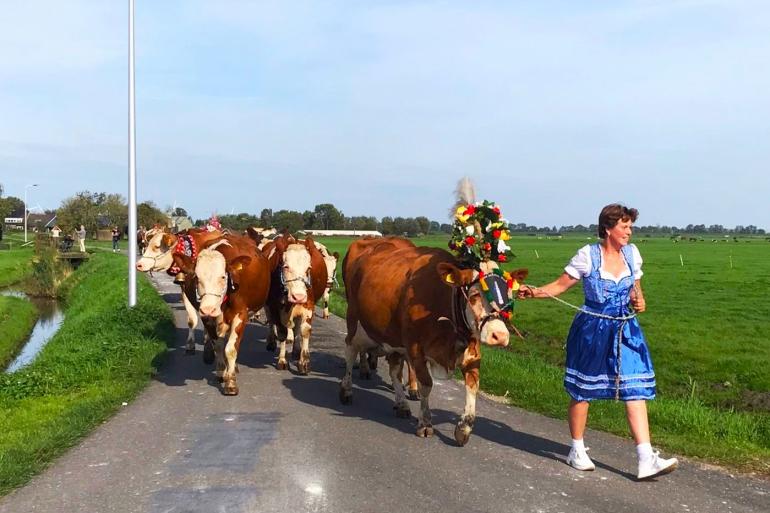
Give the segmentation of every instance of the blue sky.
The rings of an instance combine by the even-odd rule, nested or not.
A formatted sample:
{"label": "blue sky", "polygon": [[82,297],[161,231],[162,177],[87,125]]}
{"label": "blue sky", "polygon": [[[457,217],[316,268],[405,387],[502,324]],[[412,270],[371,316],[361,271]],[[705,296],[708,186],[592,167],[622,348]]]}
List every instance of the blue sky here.
{"label": "blue sky", "polygon": [[[751,224],[770,229],[770,144],[770,4],[763,1],[414,1],[137,1],[138,197],[163,207],[176,203],[198,218],[217,212],[258,212],[263,208],[304,210],[331,201],[347,215],[425,216],[445,222],[457,179],[466,174],[475,180],[480,197],[498,201],[509,220],[540,225],[591,224],[604,204],[620,201],[640,209],[639,224]],[[66,197],[83,190],[127,193],[127,1],[28,1],[6,5],[0,23],[0,177],[7,194],[22,197],[25,184],[40,183],[29,195],[30,204],[54,209]]]}

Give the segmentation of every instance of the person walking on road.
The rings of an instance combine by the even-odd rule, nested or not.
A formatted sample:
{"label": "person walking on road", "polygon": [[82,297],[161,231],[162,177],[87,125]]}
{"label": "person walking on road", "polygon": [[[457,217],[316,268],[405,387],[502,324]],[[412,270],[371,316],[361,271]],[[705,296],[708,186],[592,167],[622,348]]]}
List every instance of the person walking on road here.
{"label": "person walking on road", "polygon": [[647,342],[635,315],[645,311],[646,305],[640,284],[642,259],[637,247],[630,243],[632,227],[638,216],[638,210],[618,204],[604,206],[599,216],[598,231],[600,242],[582,247],[570,261],[559,278],[543,287],[523,286],[518,293],[519,299],[557,297],[583,279],[585,303],[574,319],[568,335],[564,385],[571,399],[568,410],[568,422],[573,443],[566,462],[573,468],[584,471],[595,470],[595,465],[587,454],[583,439],[591,400],[616,399],[624,402],[628,422],[636,445],[638,461],[637,479],[647,479],[673,471],[679,465],[676,458],[664,459],[651,447],[646,401],[654,399],[656,392],[655,376]]}
{"label": "person walking on road", "polygon": [[80,229],[76,232],[77,238],[79,242],[80,252],[85,252],[85,242],[86,232],[85,228],[83,224],[81,224]]}

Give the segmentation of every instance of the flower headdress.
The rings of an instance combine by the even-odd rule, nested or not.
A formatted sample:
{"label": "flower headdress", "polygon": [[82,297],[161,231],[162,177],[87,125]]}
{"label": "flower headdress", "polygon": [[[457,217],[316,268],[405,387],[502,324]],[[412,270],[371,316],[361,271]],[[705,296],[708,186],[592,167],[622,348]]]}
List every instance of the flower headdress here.
{"label": "flower headdress", "polygon": [[450,249],[454,251],[461,260],[466,260],[476,268],[479,268],[479,264],[486,261],[505,262],[514,256],[506,242],[510,237],[508,222],[502,216],[500,207],[493,202],[486,201],[461,205],[456,208],[449,245]]}

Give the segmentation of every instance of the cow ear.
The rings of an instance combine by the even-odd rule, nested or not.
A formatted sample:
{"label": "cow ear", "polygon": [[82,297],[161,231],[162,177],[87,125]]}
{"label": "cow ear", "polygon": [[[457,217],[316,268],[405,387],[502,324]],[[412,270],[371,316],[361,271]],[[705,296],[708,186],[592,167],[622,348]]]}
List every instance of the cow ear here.
{"label": "cow ear", "polygon": [[518,282],[521,282],[527,278],[528,274],[528,269],[524,268],[520,268],[522,269],[517,269],[509,273],[512,279]]}
{"label": "cow ear", "polygon": [[175,265],[180,268],[180,270],[186,274],[194,275],[194,265],[192,259],[188,256],[184,254],[177,253],[173,253],[172,255]]}
{"label": "cow ear", "polygon": [[162,249],[167,250],[173,246],[176,241],[176,239],[173,235],[169,234],[164,234],[161,239],[161,245]]}
{"label": "cow ear", "polygon": [[340,253],[336,251],[335,251],[332,256],[338,261],[340,257]]}
{"label": "cow ear", "polygon": [[236,258],[228,264],[228,270],[231,272],[239,272],[245,267],[249,265],[251,261],[251,257],[246,255],[241,255]]}
{"label": "cow ear", "polygon": [[474,278],[474,271],[469,269],[460,269],[452,264],[446,262],[438,263],[437,270],[439,275],[444,283],[450,286],[462,286],[470,284]]}

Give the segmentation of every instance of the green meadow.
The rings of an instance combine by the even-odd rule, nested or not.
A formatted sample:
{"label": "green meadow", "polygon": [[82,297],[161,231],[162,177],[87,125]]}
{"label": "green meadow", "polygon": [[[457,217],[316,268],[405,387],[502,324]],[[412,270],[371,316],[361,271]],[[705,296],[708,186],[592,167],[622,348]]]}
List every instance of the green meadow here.
{"label": "green meadow", "polygon": [[[648,340],[657,376],[658,398],[649,404],[653,443],[676,453],[745,470],[770,474],[770,285],[770,242],[761,238],[712,242],[712,236],[702,240],[674,242],[667,238],[649,238],[637,233],[634,238],[644,260],[642,284],[648,308],[639,318]],[[505,397],[511,404],[558,418],[564,418],[568,399],[562,387],[563,345],[575,311],[549,298],[516,302],[513,322],[525,338],[512,337],[508,349],[484,348],[481,385],[485,391]],[[555,279],[578,248],[595,240],[587,235],[559,239],[535,236],[515,236],[510,243],[516,256],[506,268],[529,268],[527,283],[539,286]],[[628,436],[624,408],[612,402],[597,402],[590,408],[589,427]],[[344,284],[335,290],[332,306],[337,315],[345,315]],[[352,239],[325,238],[320,241],[343,255]],[[576,306],[583,302],[580,283],[561,297]],[[446,237],[427,237],[414,240],[420,245],[446,247]]]}

